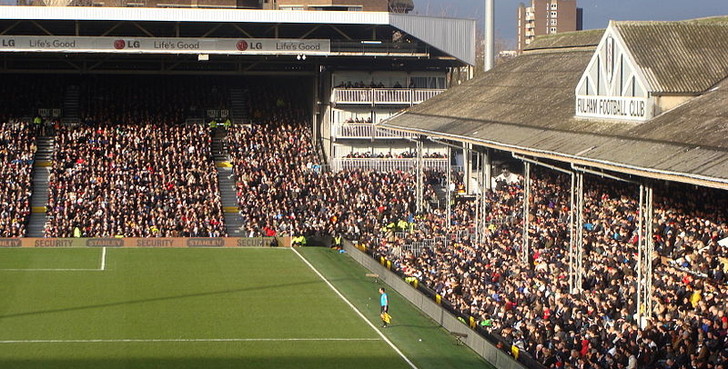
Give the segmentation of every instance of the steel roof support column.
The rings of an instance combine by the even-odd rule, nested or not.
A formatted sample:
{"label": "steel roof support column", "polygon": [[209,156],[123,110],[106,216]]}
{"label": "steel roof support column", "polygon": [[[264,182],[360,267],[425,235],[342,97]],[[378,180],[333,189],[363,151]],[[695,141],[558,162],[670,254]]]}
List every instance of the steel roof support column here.
{"label": "steel roof support column", "polygon": [[570,236],[568,253],[569,281],[569,288],[570,294],[575,294],[575,275],[576,253],[576,248],[575,241],[576,233],[574,227],[576,213],[575,209],[576,201],[576,179],[574,174],[572,174],[570,184],[570,200],[569,223],[569,234]]}
{"label": "steel roof support column", "polygon": [[490,181],[490,171],[488,170],[490,166],[490,156],[488,151],[480,153],[482,160],[481,159],[480,178],[481,183],[480,190],[480,222],[481,228],[479,242],[482,243],[485,241],[485,232],[487,225],[486,218],[487,220],[487,207],[486,196],[490,189],[489,183]]}
{"label": "steel roof support column", "polygon": [[583,173],[576,171],[579,169],[570,170],[538,161],[537,159],[525,157],[512,153],[513,157],[527,163],[533,164],[569,175],[571,179],[570,198],[569,227],[570,238],[568,251],[569,267],[569,293],[574,294],[579,293],[581,289],[583,272],[583,208],[584,204],[583,177]]}
{"label": "steel roof support column", "polygon": [[446,232],[449,232],[449,229],[452,224],[452,194],[453,190],[452,181],[452,155],[451,157],[452,149],[450,146],[447,146],[447,168],[446,181],[447,179],[446,188],[446,202],[447,200],[446,209],[446,219],[447,225]]}
{"label": "steel roof support column", "polygon": [[490,148],[486,148],[486,150],[484,153],[484,157],[485,175],[484,173],[485,188],[492,191],[492,152]]}
{"label": "steel roof support column", "polygon": [[482,169],[481,164],[482,154],[476,151],[476,189],[474,190],[475,196],[475,204],[474,202],[475,210],[475,231],[474,235],[475,237],[475,241],[480,241],[481,228],[482,226],[480,217],[481,211],[480,207],[482,200],[482,192],[483,186],[481,180]]}
{"label": "steel roof support column", "polygon": [[422,137],[418,137],[416,144],[417,155],[416,174],[416,210],[417,214],[421,214],[423,211],[423,186],[424,188],[423,179],[423,152],[423,141]]}
{"label": "steel roof support column", "polygon": [[583,173],[579,172],[573,172],[571,176],[571,194],[570,227],[569,260],[569,285],[571,294],[577,294],[581,292],[583,277],[583,220],[584,194]]}
{"label": "steel roof support column", "polygon": [[530,167],[531,163],[527,161],[524,161],[524,186],[523,209],[523,240],[521,254],[521,260],[525,263],[529,264],[529,248],[530,244],[529,233],[530,221],[529,223],[530,209],[530,194],[531,196],[530,176],[531,172]]}
{"label": "steel roof support column", "polygon": [[642,329],[653,314],[651,294],[653,274],[652,265],[652,256],[654,248],[653,237],[653,190],[651,184],[647,184],[640,182],[577,166],[572,163],[571,165],[574,170],[620,181],[639,185],[638,224],[638,258],[636,267],[637,271],[637,303],[635,315],[638,324]]}
{"label": "steel roof support column", "polygon": [[466,194],[471,194],[470,181],[471,174],[472,168],[472,159],[471,154],[472,144],[467,143],[463,142],[463,178],[465,189]]}
{"label": "steel roof support column", "polygon": [[320,87],[321,70],[320,66],[317,66],[319,71],[313,79],[312,84],[312,98],[311,105],[312,117],[311,115],[312,123],[312,142],[316,151],[318,151],[319,138],[320,134],[320,124],[319,119],[321,115],[320,114],[319,93]]}
{"label": "steel roof support column", "polygon": [[654,247],[653,236],[653,190],[651,184],[640,184],[640,190],[639,203],[638,244],[637,279],[637,322],[641,328],[644,328],[648,321],[652,316],[653,311],[652,306],[652,285],[653,273],[652,260]]}

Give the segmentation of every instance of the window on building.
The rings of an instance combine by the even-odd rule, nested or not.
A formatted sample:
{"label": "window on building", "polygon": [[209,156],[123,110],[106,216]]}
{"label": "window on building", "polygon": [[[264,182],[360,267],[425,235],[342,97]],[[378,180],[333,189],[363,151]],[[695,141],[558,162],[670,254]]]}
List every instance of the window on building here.
{"label": "window on building", "polygon": [[281,5],[280,8],[280,10],[304,10],[304,6],[299,6],[285,5]]}
{"label": "window on building", "polygon": [[551,11],[550,14],[551,17],[554,18],[552,17],[557,17],[557,12],[555,11]]}
{"label": "window on building", "polygon": [[553,18],[549,20],[549,24],[552,26],[556,26],[557,24],[557,19]]}
{"label": "window on building", "polygon": [[559,5],[555,2],[552,2],[550,5],[550,9],[553,10],[557,10],[557,5]]}
{"label": "window on building", "polygon": [[555,33],[557,32],[557,28],[555,27],[550,27],[549,29],[549,33]]}

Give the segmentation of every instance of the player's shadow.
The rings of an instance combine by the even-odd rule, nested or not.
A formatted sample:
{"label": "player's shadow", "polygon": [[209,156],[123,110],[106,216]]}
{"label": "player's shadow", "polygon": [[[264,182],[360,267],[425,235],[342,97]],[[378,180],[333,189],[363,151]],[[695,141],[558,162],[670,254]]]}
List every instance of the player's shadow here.
{"label": "player's shadow", "polygon": [[[76,311],[135,304],[139,304],[151,302],[174,300],[195,297],[210,296],[254,291],[258,290],[315,284],[324,283],[318,279],[317,281],[297,282],[273,285],[259,286],[244,288],[223,290],[217,291],[178,295],[135,300],[114,302],[99,304],[71,307],[33,311],[0,315],[0,319],[42,314]],[[340,279],[330,279],[331,283]]]}

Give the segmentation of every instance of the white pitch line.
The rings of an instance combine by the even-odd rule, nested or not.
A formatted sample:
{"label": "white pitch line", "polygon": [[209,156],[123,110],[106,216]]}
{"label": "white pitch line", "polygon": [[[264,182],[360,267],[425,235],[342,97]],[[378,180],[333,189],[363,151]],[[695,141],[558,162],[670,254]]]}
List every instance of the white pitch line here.
{"label": "white pitch line", "polygon": [[307,260],[293,247],[291,247],[295,254],[317,274],[338,296],[362,318],[372,329],[376,331],[379,336],[402,358],[407,362],[412,369],[418,369],[418,367],[399,350],[373,323],[362,314],[360,310],[357,308],[344,296]]}
{"label": "white pitch line", "polygon": [[106,266],[106,262],[107,248],[105,247],[102,248],[101,259],[100,270],[103,271],[105,270]]}
{"label": "white pitch line", "polygon": [[63,268],[59,269],[58,268],[54,269],[0,269],[0,271],[27,271],[31,272],[40,271],[92,271],[102,271],[99,269],[71,269]]}
{"label": "white pitch line", "polygon": [[326,342],[339,341],[350,342],[379,341],[379,338],[226,338],[216,339],[212,338],[208,339],[203,338],[201,339],[97,339],[75,340],[0,340],[0,344],[45,344],[68,343],[203,343],[207,342],[211,343],[222,342],[295,342]]}

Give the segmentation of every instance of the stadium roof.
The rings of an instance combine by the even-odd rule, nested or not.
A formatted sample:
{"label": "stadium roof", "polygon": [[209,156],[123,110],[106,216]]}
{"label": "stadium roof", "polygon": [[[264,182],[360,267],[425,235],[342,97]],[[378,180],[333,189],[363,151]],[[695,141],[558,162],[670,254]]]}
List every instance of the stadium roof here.
{"label": "stadium roof", "polygon": [[[500,65],[478,78],[456,87],[384,123],[386,127],[485,146],[532,156],[642,176],[728,189],[728,107],[728,69],[723,73],[722,82],[708,88],[700,96],[643,123],[574,117],[575,87],[595,52],[602,30],[558,35],[535,41],[526,53]],[[702,51],[707,54],[715,47],[728,48],[728,37]],[[690,52],[678,47],[675,52]],[[662,71],[655,71],[655,75],[661,75]],[[719,72],[722,64],[717,62]]]}
{"label": "stadium roof", "polygon": [[0,6],[0,20],[25,20],[42,21],[46,20],[85,21],[179,22],[236,23],[350,25],[380,25],[391,26],[425,42],[447,54],[472,66],[475,62],[475,21],[467,19],[425,17],[384,12],[311,11],[228,9],[153,8],[135,7],[114,8],[110,7],[55,7],[33,6]]}
{"label": "stadium roof", "polygon": [[636,61],[645,71],[645,77],[655,93],[668,94],[680,94],[684,93],[697,94],[701,93],[728,75],[728,48],[725,40],[728,40],[728,23],[716,22],[702,23],[674,22],[614,22],[614,25],[630,50]]}

